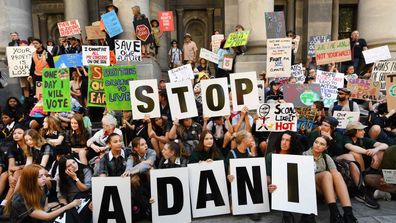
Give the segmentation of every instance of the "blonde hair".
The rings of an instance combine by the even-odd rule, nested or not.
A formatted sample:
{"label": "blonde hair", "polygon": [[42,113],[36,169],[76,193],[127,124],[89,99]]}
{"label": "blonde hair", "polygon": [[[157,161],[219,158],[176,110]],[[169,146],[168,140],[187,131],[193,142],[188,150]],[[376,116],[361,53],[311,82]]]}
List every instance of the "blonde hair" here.
{"label": "blonde hair", "polygon": [[34,129],[30,129],[26,131],[25,130],[24,136],[29,135],[32,139],[35,144],[35,146],[39,147],[43,146],[46,142],[46,140],[42,137],[44,136],[40,135],[38,131]]}
{"label": "blonde hair", "polygon": [[239,145],[245,138],[249,137],[249,135],[250,133],[245,130],[241,130],[243,131],[240,131],[236,134],[235,139],[236,144]]}

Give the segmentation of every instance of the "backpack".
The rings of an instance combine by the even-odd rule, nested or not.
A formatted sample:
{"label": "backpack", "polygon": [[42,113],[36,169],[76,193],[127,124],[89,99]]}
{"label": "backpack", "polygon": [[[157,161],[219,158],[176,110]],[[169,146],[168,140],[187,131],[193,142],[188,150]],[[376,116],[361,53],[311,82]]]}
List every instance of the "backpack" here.
{"label": "backpack", "polygon": [[[349,100],[349,109],[352,113],[353,111],[353,106],[354,108],[353,104],[353,101],[351,100]],[[335,101],[333,105],[332,111],[332,115],[334,112],[337,105],[338,107],[338,101]]]}
{"label": "backpack", "polygon": [[338,171],[340,172],[346,184],[349,194],[350,197],[353,197],[357,195],[360,187],[362,186],[362,177],[359,178],[359,184],[357,185],[355,185],[355,183],[350,173],[349,164],[352,162],[358,165],[359,168],[359,164],[355,161],[341,160],[334,160],[336,166]]}

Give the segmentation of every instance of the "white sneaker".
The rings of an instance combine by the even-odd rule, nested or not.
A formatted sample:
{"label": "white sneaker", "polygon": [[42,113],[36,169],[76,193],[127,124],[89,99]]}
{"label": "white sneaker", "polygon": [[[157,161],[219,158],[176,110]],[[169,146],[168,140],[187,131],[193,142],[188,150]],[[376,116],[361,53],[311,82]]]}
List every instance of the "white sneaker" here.
{"label": "white sneaker", "polygon": [[389,192],[385,192],[380,190],[375,190],[374,194],[373,195],[374,198],[378,200],[383,200],[390,201],[391,199],[391,194]]}

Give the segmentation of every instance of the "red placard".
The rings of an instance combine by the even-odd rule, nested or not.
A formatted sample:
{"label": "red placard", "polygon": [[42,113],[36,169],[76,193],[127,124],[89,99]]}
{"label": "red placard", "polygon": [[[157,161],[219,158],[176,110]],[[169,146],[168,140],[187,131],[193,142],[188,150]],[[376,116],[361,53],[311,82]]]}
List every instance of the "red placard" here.
{"label": "red placard", "polygon": [[167,11],[163,12],[159,11],[158,14],[159,21],[160,31],[164,32],[165,31],[172,31],[174,30],[174,26],[173,13],[172,11]]}

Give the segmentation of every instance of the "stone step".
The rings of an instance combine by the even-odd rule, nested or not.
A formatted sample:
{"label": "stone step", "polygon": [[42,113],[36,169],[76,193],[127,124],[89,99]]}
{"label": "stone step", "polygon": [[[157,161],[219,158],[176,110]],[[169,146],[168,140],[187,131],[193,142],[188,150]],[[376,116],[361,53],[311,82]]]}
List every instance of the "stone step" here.
{"label": "stone step", "polygon": [[237,56],[237,57],[236,61],[239,62],[243,62],[260,61],[266,61],[266,55],[262,54],[258,55],[254,55],[244,54],[245,55],[241,55]]}

